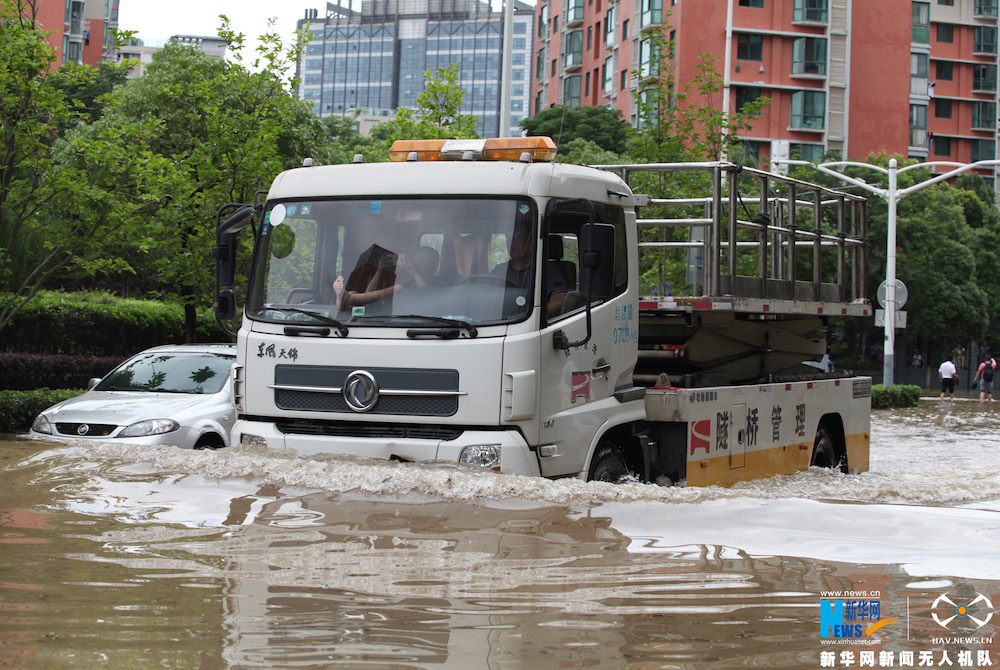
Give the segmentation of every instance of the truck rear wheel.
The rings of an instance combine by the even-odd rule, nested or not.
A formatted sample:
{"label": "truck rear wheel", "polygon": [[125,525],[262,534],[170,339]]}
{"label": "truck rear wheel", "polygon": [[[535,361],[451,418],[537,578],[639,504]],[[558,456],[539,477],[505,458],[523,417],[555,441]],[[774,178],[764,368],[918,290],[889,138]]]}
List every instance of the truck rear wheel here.
{"label": "truck rear wheel", "polygon": [[632,471],[618,446],[612,442],[603,439],[598,445],[594,454],[591,466],[589,480],[619,483],[634,476]]}
{"label": "truck rear wheel", "polygon": [[836,455],[834,440],[831,434],[825,427],[821,426],[817,431],[812,454],[811,465],[817,467],[834,468],[839,464]]}

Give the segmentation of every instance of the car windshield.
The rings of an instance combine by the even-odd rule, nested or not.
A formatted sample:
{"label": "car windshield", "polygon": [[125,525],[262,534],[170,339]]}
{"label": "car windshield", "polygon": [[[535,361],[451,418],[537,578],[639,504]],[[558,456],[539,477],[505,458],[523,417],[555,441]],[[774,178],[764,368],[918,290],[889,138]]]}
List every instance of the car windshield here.
{"label": "car windshield", "polygon": [[95,391],[140,391],[169,393],[214,394],[221,390],[226,382],[234,357],[218,354],[202,353],[146,352],[137,355],[124,363],[109,374],[95,387]]}
{"label": "car windshield", "polygon": [[328,318],[360,325],[440,327],[442,318],[478,325],[519,321],[529,316],[532,306],[536,243],[535,207],[525,199],[414,199],[287,201],[267,204],[258,244],[246,314],[252,319],[322,324]]}

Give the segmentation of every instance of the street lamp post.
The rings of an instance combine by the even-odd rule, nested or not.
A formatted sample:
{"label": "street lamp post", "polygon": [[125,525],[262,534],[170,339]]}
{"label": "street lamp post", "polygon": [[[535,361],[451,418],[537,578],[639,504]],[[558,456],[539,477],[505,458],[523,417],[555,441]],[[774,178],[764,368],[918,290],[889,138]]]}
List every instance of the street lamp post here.
{"label": "street lamp post", "polygon": [[[896,247],[897,205],[899,200],[911,194],[974,169],[1000,165],[1000,160],[988,160],[966,163],[944,161],[917,163],[898,169],[897,159],[889,159],[888,169],[876,165],[851,161],[836,161],[816,164],[801,160],[775,159],[772,163],[807,166],[870,192],[886,201],[888,206],[886,254],[886,277],[883,360],[883,385],[890,386],[894,384],[895,319],[896,305]],[[912,170],[936,167],[943,166],[954,168],[903,189],[898,189],[898,175]],[[834,168],[855,167],[874,170],[886,176],[888,187],[884,189],[870,184],[863,180],[843,174]]]}

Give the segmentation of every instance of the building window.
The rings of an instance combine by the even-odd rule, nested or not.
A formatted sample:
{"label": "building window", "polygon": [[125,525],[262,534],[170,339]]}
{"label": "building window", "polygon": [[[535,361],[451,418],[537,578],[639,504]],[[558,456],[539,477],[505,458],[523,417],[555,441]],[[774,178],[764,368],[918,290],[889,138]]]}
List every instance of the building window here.
{"label": "building window", "polygon": [[658,68],[658,55],[655,50],[653,39],[648,38],[640,41],[638,69],[640,81],[641,80],[657,77],[659,73]]}
{"label": "building window", "polygon": [[930,5],[925,2],[912,2],[912,41],[916,43],[929,44],[930,40]]}
{"label": "building window", "polygon": [[756,61],[762,61],[762,54],[763,36],[758,34],[739,34],[737,40],[737,58],[741,60]]}
{"label": "building window", "polygon": [[735,88],[735,97],[736,111],[739,112],[748,104],[758,100],[761,96],[761,89],[756,87],[749,87],[739,86]]}
{"label": "building window", "polygon": [[535,65],[536,77],[538,81],[544,81],[545,69],[544,65],[546,61],[546,50],[543,46],[538,52]]}
{"label": "building window", "polygon": [[953,63],[949,61],[937,61],[935,69],[936,79],[943,81],[949,81],[953,80]]}
{"label": "building window", "polygon": [[937,0],[937,4],[939,5],[946,6],[954,6],[954,0]]}
{"label": "building window", "polygon": [[620,91],[626,90],[628,82],[628,70],[622,70],[620,73]]}
{"label": "building window", "polygon": [[935,99],[935,118],[952,118],[952,101],[947,99]]}
{"label": "building window", "polygon": [[821,144],[791,143],[790,148],[790,158],[798,160],[804,160],[813,163],[822,163],[825,152],[825,146]]}
{"label": "building window", "polygon": [[535,100],[535,107],[534,112],[536,115],[542,111],[543,107],[543,92],[541,90],[537,92]]}
{"label": "building window", "polygon": [[954,43],[954,24],[938,23],[936,26],[936,38],[938,43]]}
{"label": "building window", "polygon": [[564,68],[570,68],[582,66],[583,46],[583,32],[580,30],[574,30],[566,34],[565,38],[566,42],[564,54]]}
{"label": "building window", "polygon": [[974,9],[974,15],[977,17],[998,17],[998,0],[975,0]]}
{"label": "building window", "polygon": [[662,21],[662,0],[641,0],[640,10],[641,10],[640,18],[642,27],[658,24]]}
{"label": "building window", "polygon": [[928,109],[926,105],[916,105],[910,104],[910,133],[909,146],[923,148],[927,146],[927,115]]}
{"label": "building window", "polygon": [[983,160],[995,160],[996,154],[996,145],[995,140],[976,139],[971,142],[972,153],[970,161],[975,162]]}
{"label": "building window", "polygon": [[997,38],[998,30],[996,26],[974,26],[974,43],[973,52],[976,54],[984,54],[993,55],[997,54]]}
{"label": "building window", "polygon": [[588,26],[586,36],[586,50],[589,51],[593,48],[593,39],[592,41],[593,33],[593,26]]}
{"label": "building window", "polygon": [[825,75],[827,70],[827,42],[825,38],[804,37],[793,40],[793,51],[792,74],[806,74]]}
{"label": "building window", "polygon": [[611,7],[607,12],[605,20],[605,26],[604,42],[606,46],[613,46],[615,42],[616,14],[615,7]]}
{"label": "building window", "polygon": [[979,101],[973,102],[972,109],[972,129],[992,131],[997,127],[997,106],[996,102]]}
{"label": "building window", "polygon": [[567,25],[582,21],[584,20],[584,4],[583,0],[570,0],[567,6]]}
{"label": "building window", "polygon": [[543,5],[540,11],[538,22],[538,27],[537,34],[539,38],[546,38],[546,30],[548,23],[548,5]]}
{"label": "building window", "polygon": [[933,154],[940,156],[951,156],[951,138],[939,136],[935,136],[932,141]]}
{"label": "building window", "polygon": [[584,83],[584,91],[583,96],[589,98],[590,94],[591,78],[591,72],[585,72]]}
{"label": "building window", "polygon": [[605,59],[602,68],[602,83],[604,95],[610,97],[613,93],[613,77],[615,69],[612,56]]}
{"label": "building window", "polygon": [[828,15],[828,5],[827,0],[794,0],[793,21],[798,22],[805,22],[826,23]]}
{"label": "building window", "polygon": [[550,65],[550,73],[551,77],[556,75],[557,65],[557,59],[552,59]]}
{"label": "building window", "polygon": [[825,128],[825,92],[810,90],[808,91],[798,91],[793,93],[791,103],[791,129],[810,129],[821,130]]}
{"label": "building window", "polygon": [[629,37],[629,20],[625,19],[622,24],[622,40],[627,41]]}
{"label": "building window", "polygon": [[764,8],[764,0],[739,0],[739,6],[757,8]]}
{"label": "building window", "polygon": [[993,64],[973,64],[973,91],[978,92],[996,92],[997,88],[997,66]]}
{"label": "building window", "polygon": [[581,75],[575,75],[566,78],[564,81],[563,94],[563,104],[566,106],[579,106],[581,99]]}

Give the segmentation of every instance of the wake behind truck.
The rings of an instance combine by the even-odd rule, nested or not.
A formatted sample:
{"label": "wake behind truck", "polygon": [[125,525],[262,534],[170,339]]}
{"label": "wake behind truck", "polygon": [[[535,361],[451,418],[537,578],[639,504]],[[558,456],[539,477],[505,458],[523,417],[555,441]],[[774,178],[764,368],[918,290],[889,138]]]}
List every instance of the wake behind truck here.
{"label": "wake behind truck", "polygon": [[[815,465],[859,473],[868,469],[871,380],[826,365],[829,317],[872,315],[866,296],[865,201],[857,196],[727,162],[586,167],[552,162],[557,149],[549,138],[401,141],[392,145],[392,162],[306,166],[278,174],[264,201],[242,206],[217,226],[217,313],[221,319],[234,318],[237,235],[250,223],[255,238],[233,382],[238,415],[231,444],[289,449],[305,455],[338,454],[413,462],[447,462],[527,475],[710,485],[790,473]],[[658,196],[635,195],[631,185]]]}

